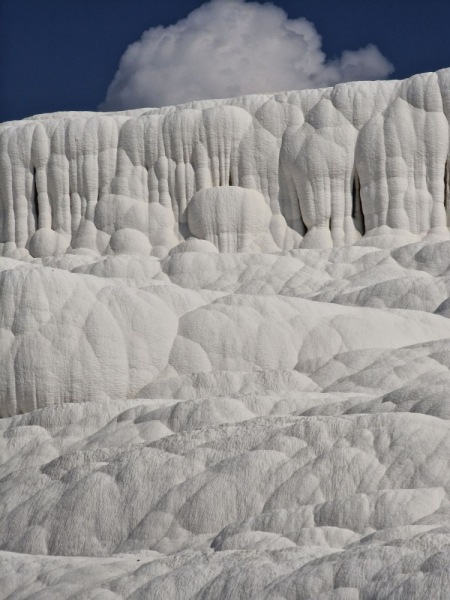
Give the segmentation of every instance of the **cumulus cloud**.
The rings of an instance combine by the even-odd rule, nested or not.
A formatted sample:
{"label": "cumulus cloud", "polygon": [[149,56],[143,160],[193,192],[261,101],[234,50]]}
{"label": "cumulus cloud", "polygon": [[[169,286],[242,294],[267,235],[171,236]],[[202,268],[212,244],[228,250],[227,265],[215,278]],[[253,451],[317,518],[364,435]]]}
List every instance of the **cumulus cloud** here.
{"label": "cumulus cloud", "polygon": [[269,3],[262,4],[240,0],[212,0],[190,13],[187,17],[168,27],[159,26],[145,31],[140,41],[131,44],[121,58],[118,70],[108,90],[105,102],[99,107],[103,110],[118,110],[142,107],[157,107],[202,99],[223,98],[248,94],[330,86],[345,81],[385,78],[394,70],[393,66],[372,43],[355,51],[344,50],[340,58],[328,60],[321,48],[321,37],[312,23],[303,18],[289,19],[284,10]]}

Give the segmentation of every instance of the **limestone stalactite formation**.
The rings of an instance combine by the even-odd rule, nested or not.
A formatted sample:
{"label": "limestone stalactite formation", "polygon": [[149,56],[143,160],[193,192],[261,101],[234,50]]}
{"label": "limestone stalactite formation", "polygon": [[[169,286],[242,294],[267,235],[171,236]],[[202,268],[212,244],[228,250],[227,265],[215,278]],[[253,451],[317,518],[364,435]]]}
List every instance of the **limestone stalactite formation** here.
{"label": "limestone stalactite formation", "polygon": [[450,587],[450,280],[450,69],[397,81],[347,83],[332,88],[196,102],[181,106],[110,113],[56,113],[0,124],[0,599],[159,600],[347,600],[447,598]]}

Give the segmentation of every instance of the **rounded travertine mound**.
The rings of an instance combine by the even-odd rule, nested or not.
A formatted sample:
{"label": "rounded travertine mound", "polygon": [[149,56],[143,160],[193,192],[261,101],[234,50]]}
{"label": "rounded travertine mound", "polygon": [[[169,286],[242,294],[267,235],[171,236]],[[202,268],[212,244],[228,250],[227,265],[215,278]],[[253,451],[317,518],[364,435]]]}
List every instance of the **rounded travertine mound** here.
{"label": "rounded travertine mound", "polygon": [[169,251],[169,256],[172,256],[176,254],[188,252],[209,253],[218,253],[218,250],[216,246],[210,242],[206,240],[191,237],[177,245]]}
{"label": "rounded travertine mound", "polygon": [[96,207],[94,221],[95,227],[110,235],[122,229],[131,229],[142,233],[149,241],[153,247],[162,246],[168,250],[178,243],[174,230],[175,221],[173,211],[168,207],[162,205],[157,202],[152,203],[121,195],[105,194],[100,199]]}
{"label": "rounded travertine mound", "polygon": [[237,187],[222,187],[202,190],[196,193],[189,204],[188,211],[188,223],[190,231],[196,236],[210,242],[221,252],[272,252],[278,249],[270,233],[269,228],[272,213],[262,194],[254,190]]}
{"label": "rounded travertine mound", "polygon": [[49,228],[44,228],[36,231],[31,237],[29,243],[29,251],[32,257],[39,258],[64,254],[68,247],[69,243],[66,237]]}
{"label": "rounded travertine mound", "polygon": [[111,250],[116,254],[139,254],[145,256],[149,256],[151,252],[152,247],[147,237],[139,231],[135,229],[124,228],[117,231],[111,236],[110,245]]}

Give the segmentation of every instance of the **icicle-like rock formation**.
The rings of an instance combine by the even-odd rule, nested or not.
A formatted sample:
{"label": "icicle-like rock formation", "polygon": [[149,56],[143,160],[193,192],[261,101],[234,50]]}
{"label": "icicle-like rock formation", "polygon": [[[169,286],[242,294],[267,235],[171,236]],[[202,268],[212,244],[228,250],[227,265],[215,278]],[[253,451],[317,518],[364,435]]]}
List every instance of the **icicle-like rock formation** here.
{"label": "icicle-like rock formation", "polygon": [[206,201],[208,188],[241,187],[254,193],[222,192],[210,195],[226,204],[229,198],[247,198],[249,206],[242,209],[248,222],[265,222],[264,243],[255,244],[243,224],[225,224],[230,242],[221,245],[221,251],[250,249],[269,252],[302,247],[315,249],[356,244],[363,234],[378,238],[392,232],[406,240],[417,240],[433,233],[448,237],[448,170],[450,99],[450,69],[398,81],[346,83],[334,88],[242,97],[238,99],[194,102],[183,106],[112,113],[57,113],[3,124],[0,129],[0,247],[3,255],[15,258],[52,256],[66,252],[103,254],[133,252],[161,257],[184,239],[223,227],[224,212],[213,210],[203,215],[203,226],[194,225],[189,206],[198,193]]}

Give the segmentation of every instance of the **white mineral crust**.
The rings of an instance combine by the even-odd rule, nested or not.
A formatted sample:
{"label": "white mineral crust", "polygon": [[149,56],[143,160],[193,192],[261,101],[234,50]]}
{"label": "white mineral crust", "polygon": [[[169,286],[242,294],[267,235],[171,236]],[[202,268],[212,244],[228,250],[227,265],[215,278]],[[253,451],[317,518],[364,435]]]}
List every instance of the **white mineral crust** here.
{"label": "white mineral crust", "polygon": [[449,69],[397,81],[346,83],[333,88],[194,102],[181,106],[110,113],[56,113],[0,124],[0,444],[0,598],[12,600],[357,600],[448,599],[450,587],[450,77]]}

